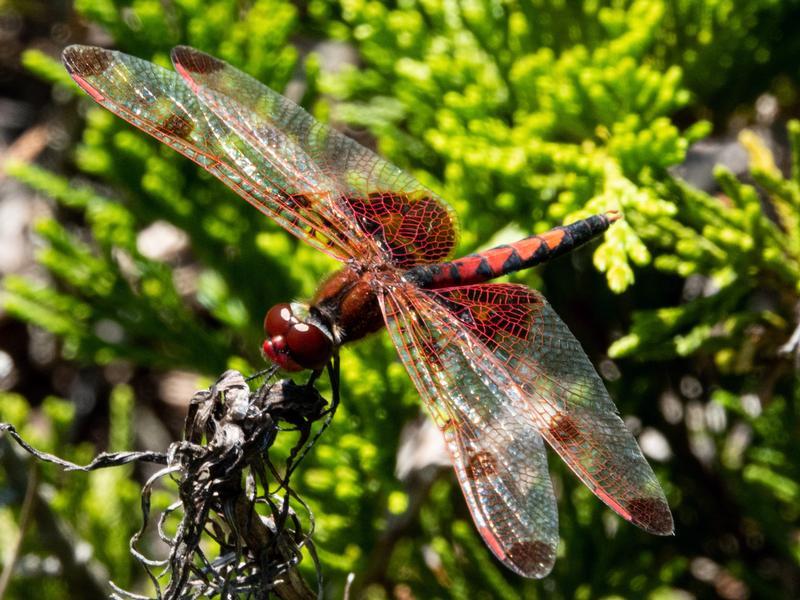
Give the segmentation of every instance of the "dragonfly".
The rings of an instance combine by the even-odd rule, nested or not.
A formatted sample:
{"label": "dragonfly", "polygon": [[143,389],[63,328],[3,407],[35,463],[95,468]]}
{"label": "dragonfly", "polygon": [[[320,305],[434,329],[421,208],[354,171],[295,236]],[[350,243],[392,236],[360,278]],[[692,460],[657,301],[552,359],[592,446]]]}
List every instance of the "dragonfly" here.
{"label": "dragonfly", "polygon": [[547,465],[546,442],[594,494],[621,517],[648,532],[661,535],[673,534],[673,518],[662,488],[634,438],[624,424],[603,383],[579,343],[540,292],[520,284],[490,282],[495,278],[551,260],[604,233],[621,215],[613,210],[481,252],[453,259],[458,231],[455,213],[443,199],[402,170],[336,130],[317,121],[303,108],[222,60],[183,45],[170,52],[174,71],[116,51],[74,44],[63,51],[63,63],[71,76],[97,103],[194,161],[293,235],[342,263],[342,268],[324,280],[308,303],[280,303],[265,313],[263,355],[286,370],[321,372],[345,345],[385,328],[445,443],[475,526],[490,550],[506,566],[523,577],[543,578],[553,569],[559,537],[556,499]]}

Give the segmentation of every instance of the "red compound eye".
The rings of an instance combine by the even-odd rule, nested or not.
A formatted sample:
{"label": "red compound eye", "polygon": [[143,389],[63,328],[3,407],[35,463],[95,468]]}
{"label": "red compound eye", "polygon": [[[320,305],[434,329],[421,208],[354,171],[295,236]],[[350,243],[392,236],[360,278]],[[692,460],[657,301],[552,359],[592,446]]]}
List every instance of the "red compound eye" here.
{"label": "red compound eye", "polygon": [[322,369],[331,357],[333,349],[332,341],[318,327],[304,323],[297,323],[289,328],[286,338],[286,342],[291,358],[300,365],[309,369]]}
{"label": "red compound eye", "polygon": [[293,314],[290,304],[286,303],[279,303],[272,307],[268,312],[264,321],[264,328],[267,335],[271,337],[278,336],[284,336],[292,325],[298,323],[297,319]]}
{"label": "red compound eye", "polygon": [[265,340],[262,346],[262,351],[266,359],[271,361],[282,368],[288,371],[300,371],[305,368],[298,364],[291,358],[284,336],[274,336]]}

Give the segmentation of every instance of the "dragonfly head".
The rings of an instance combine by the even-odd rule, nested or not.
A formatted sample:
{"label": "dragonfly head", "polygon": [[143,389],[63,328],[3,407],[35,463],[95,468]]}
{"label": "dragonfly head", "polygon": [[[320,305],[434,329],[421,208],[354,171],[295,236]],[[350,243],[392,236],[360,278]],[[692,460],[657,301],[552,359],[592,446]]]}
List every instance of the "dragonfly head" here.
{"label": "dragonfly head", "polygon": [[311,322],[299,319],[297,305],[281,303],[271,307],[264,320],[264,327],[267,337],[262,346],[263,353],[269,359],[287,371],[298,371],[306,369],[316,370],[325,367],[333,353],[333,340],[323,329]]}

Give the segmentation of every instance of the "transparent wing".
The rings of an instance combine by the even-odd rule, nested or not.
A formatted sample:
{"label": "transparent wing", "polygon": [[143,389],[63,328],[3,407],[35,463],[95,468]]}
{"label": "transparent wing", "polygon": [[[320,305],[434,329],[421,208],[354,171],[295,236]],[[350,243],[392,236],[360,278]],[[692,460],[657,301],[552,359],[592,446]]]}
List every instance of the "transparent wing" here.
{"label": "transparent wing", "polygon": [[504,388],[473,366],[481,350],[465,327],[457,324],[446,309],[425,297],[416,288],[383,297],[382,304],[389,332],[434,421],[442,431],[453,461],[457,477],[478,531],[497,558],[518,574],[528,577],[544,577],[552,570],[558,541],[557,511],[542,438],[530,421],[520,417],[513,405],[507,402]]}
{"label": "transparent wing", "polygon": [[[202,108],[200,101],[177,73],[123,53],[87,46],[70,46],[63,51],[63,61],[72,78],[99,104],[188,157],[217,177],[242,197],[296,236],[339,260],[364,256],[369,251],[359,239],[360,233],[355,225],[350,225],[333,204],[332,195],[321,180],[311,187],[287,187],[280,170],[264,164],[249,145],[232,129],[212,113]],[[287,154],[284,170],[307,168],[310,174],[302,176],[310,180],[318,170],[310,161],[301,165],[301,159]]]}
{"label": "transparent wing", "polygon": [[[413,302],[417,318],[427,322],[429,327],[458,340],[468,358],[464,364],[482,380],[493,383],[505,396],[507,405],[516,418],[526,421],[540,433],[585,484],[605,503],[624,518],[651,533],[664,535],[673,533],[672,516],[660,485],[632,435],[624,425],[602,382],[578,342],[540,293],[520,285],[504,284],[486,284],[445,289],[414,296]],[[446,322],[443,316],[449,313],[457,323]]]}
{"label": "transparent wing", "polygon": [[250,147],[249,153],[239,148],[229,152],[243,170],[270,173],[278,186],[291,195],[306,195],[312,203],[322,202],[336,215],[335,219],[356,228],[387,261],[404,268],[418,264],[438,262],[449,256],[456,243],[457,229],[455,215],[445,202],[410,176],[351,139],[320,123],[299,106],[228,64],[192,48],[181,46],[173,50],[172,59],[176,69],[186,80],[216,124],[224,123],[225,129],[217,133],[218,140],[225,147],[228,128]]}

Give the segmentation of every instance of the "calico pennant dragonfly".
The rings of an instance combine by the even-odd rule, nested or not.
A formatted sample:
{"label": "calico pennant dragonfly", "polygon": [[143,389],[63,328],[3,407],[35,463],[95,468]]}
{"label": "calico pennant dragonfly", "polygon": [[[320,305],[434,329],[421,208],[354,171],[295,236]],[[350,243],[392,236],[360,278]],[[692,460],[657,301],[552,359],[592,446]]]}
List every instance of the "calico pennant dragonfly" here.
{"label": "calico pennant dragonfly", "polygon": [[608,212],[476,254],[452,260],[458,230],[453,211],[440,197],[366,148],[316,120],[296,104],[224,62],[187,46],[171,51],[175,72],[125,54],[94,47],[70,46],[62,55],[69,74],[96,102],[196,162],[292,234],[343,263],[343,268],[323,282],[309,304],[278,304],[266,314],[263,353],[286,370],[322,369],[344,344],[386,327],[402,361],[447,445],[460,484],[478,531],[497,558],[518,575],[541,578],[553,569],[558,541],[556,500],[548,472],[544,442],[548,443],[592,492],[625,519],[653,534],[672,534],[672,516],[661,487],[579,343],[540,293],[521,285],[487,281],[558,256],[604,232],[619,215]]}

